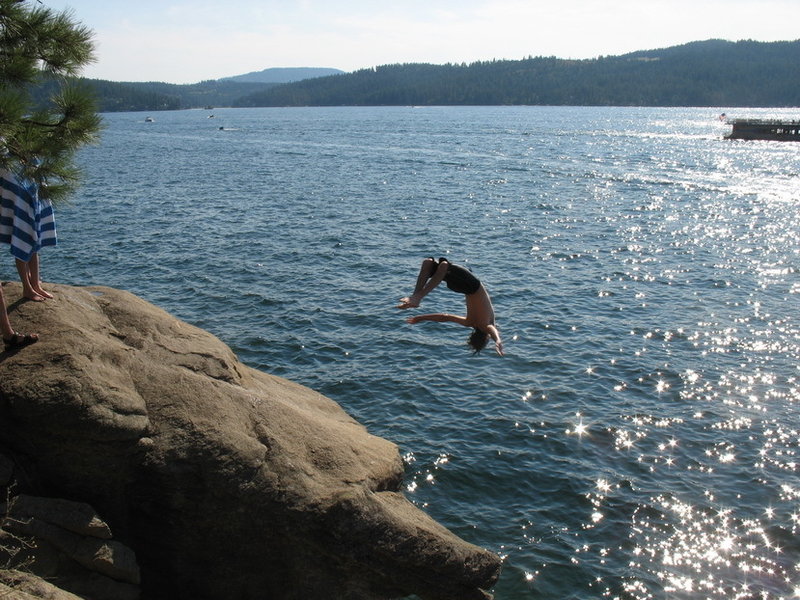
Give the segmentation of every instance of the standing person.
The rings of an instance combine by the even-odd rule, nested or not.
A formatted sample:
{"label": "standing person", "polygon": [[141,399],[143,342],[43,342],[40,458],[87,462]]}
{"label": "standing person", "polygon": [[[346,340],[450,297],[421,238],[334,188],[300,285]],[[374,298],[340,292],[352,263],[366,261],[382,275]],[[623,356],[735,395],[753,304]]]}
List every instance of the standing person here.
{"label": "standing person", "polygon": [[57,240],[53,207],[49,200],[39,198],[38,187],[32,180],[23,178],[3,168],[0,172],[0,243],[10,244],[12,254],[15,258],[17,270],[23,286],[23,297],[35,301],[42,301],[54,297],[43,288],[40,272],[39,250],[45,246],[53,246],[57,244]]}
{"label": "standing person", "polygon": [[468,340],[468,344],[477,354],[485,347],[490,337],[494,340],[497,353],[503,357],[503,347],[500,335],[495,322],[495,315],[489,295],[482,283],[466,268],[449,262],[446,258],[440,258],[438,262],[431,256],[423,260],[414,291],[411,296],[402,298],[397,308],[404,309],[418,307],[424,297],[444,281],[449,289],[465,295],[466,309],[466,316],[462,316],[440,313],[420,315],[408,318],[407,322],[413,325],[422,321],[452,322],[474,329]]}
{"label": "standing person", "polygon": [[5,301],[2,289],[2,285],[0,285],[0,332],[2,336],[4,347],[6,351],[18,349],[36,342],[39,338],[38,334],[22,334],[15,331],[12,327],[7,313]]}

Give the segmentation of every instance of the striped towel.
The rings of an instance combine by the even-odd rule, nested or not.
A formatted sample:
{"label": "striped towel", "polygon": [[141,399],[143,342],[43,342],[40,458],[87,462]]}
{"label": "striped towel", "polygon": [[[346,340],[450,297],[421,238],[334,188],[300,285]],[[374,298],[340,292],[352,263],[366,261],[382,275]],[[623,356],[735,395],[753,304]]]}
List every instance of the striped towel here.
{"label": "striped towel", "polygon": [[11,247],[11,255],[25,262],[30,260],[31,256],[45,246],[55,246],[57,241],[53,208],[49,200],[43,200],[38,197],[38,187],[33,181],[21,179],[7,169],[0,169],[0,243],[8,243]]}

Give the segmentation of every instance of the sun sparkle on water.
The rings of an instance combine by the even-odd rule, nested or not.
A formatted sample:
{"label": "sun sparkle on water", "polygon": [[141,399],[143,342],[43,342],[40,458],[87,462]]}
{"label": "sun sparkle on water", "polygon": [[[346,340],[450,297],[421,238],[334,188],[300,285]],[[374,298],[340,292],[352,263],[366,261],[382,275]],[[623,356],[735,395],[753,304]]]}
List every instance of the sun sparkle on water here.
{"label": "sun sparkle on water", "polygon": [[[800,145],[725,142],[717,115],[702,109],[638,109],[511,107],[225,110],[218,118],[241,122],[236,132],[204,131],[193,111],[166,113],[146,131],[135,115],[108,114],[102,147],[86,149],[87,185],[75,207],[60,212],[64,233],[93,226],[85,240],[65,235],[62,247],[46,256],[48,268],[77,284],[97,281],[131,290],[218,335],[257,368],[300,382],[332,398],[373,433],[402,447],[407,497],[458,534],[503,556],[505,565],[494,596],[499,599],[583,597],[616,599],[779,600],[800,589],[800,432],[800,286],[798,282]],[[406,293],[420,259],[433,246],[470,263],[490,287],[508,350],[506,357],[468,356],[454,342],[461,334],[445,327],[409,328],[387,311],[388,295]],[[451,310],[443,304],[454,296],[444,289],[430,301],[431,312]],[[460,215],[458,228],[440,215]]]}

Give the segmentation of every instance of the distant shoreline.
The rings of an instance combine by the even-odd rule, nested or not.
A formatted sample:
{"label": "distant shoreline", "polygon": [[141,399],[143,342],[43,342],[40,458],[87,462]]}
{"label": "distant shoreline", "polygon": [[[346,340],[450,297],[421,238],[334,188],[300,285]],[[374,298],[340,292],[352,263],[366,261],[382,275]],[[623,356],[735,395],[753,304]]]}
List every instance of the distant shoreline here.
{"label": "distant shoreline", "polygon": [[[115,82],[85,79],[80,82],[94,90],[99,112],[160,111],[209,107],[356,106],[499,106],[748,107],[786,108],[800,106],[800,87],[795,85],[797,60],[800,55],[800,42],[767,42],[707,40],[658,50],[642,51],[620,56],[575,60],[542,57],[455,65],[397,64],[309,78],[291,82],[236,80],[251,75],[187,84]],[[42,86],[39,99],[46,102],[48,86]]]}

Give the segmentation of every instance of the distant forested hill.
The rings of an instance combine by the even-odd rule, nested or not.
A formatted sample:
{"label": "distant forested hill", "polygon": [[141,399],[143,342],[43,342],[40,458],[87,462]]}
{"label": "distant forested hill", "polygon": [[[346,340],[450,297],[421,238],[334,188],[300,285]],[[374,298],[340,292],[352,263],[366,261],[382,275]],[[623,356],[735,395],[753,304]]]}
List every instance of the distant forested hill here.
{"label": "distant forested hill", "polygon": [[652,106],[800,106],[800,87],[797,76],[800,59],[800,41],[767,43],[750,41],[733,42],[709,40],[669,48],[587,60],[569,60],[544,57],[453,65],[410,64],[385,66],[278,86],[246,96],[236,102],[237,106],[434,105],[595,105]]}
{"label": "distant forested hill", "polygon": [[[184,85],[152,82],[143,83],[123,82],[89,79],[77,79],[76,84],[93,89],[99,112],[142,111],[175,110],[179,109],[226,106],[231,106],[240,98],[279,85],[274,83],[246,83],[216,80]],[[33,92],[34,97],[43,100],[55,91],[55,85],[51,82],[37,87]]]}
{"label": "distant forested hill", "polygon": [[[95,90],[100,112],[173,110],[192,108],[232,106],[242,97],[265,91],[282,83],[293,82],[342,72],[335,69],[319,68],[276,68],[215,80],[209,80],[194,84],[174,84],[155,82],[118,82],[85,79],[81,82]],[[41,93],[50,91],[44,88]]]}
{"label": "distant forested hill", "polygon": [[345,73],[339,69],[323,68],[287,68],[270,68],[255,72],[229,77],[222,79],[226,81],[252,82],[261,83],[287,83],[299,81],[307,79]]}
{"label": "distant forested hill", "polygon": [[[187,85],[160,83],[124,83],[85,79],[79,82],[95,90],[100,112],[169,110],[206,107],[385,105],[583,105],[636,106],[754,106],[773,107],[800,106],[800,84],[797,76],[800,63],[800,41],[767,43],[750,41],[733,42],[710,40],[662,49],[583,60],[570,60],[547,57],[442,65],[420,64],[399,64],[306,79],[292,83],[239,81],[254,74]],[[306,74],[318,75],[319,69],[306,69]],[[43,96],[50,90],[43,86],[37,92]]]}

